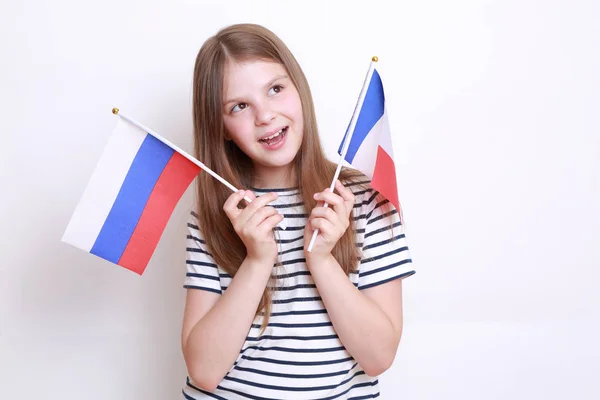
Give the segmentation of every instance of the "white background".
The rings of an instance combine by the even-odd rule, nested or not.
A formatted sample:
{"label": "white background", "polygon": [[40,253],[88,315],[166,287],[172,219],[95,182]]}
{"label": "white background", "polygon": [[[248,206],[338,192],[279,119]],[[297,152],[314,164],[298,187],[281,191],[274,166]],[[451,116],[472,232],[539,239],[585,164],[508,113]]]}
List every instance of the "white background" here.
{"label": "white background", "polygon": [[0,14],[0,399],[177,399],[186,376],[179,339],[183,305],[185,217],[194,197],[191,188],[178,205],[145,274],[141,277],[59,241],[117,119],[110,111],[114,106],[191,152],[191,84],[194,59],[203,41],[223,26],[237,22],[260,22],[278,34],[297,56],[312,86],[323,143],[332,159],[351,116],[371,56],[377,55],[386,92],[402,203],[417,274],[405,281],[405,332],[395,363],[381,378],[382,399],[600,399],[599,369],[600,355],[600,271],[600,95],[600,4],[596,1],[420,1],[416,2],[162,1],[105,0],[100,2],[65,0],[21,2],[2,0]]}

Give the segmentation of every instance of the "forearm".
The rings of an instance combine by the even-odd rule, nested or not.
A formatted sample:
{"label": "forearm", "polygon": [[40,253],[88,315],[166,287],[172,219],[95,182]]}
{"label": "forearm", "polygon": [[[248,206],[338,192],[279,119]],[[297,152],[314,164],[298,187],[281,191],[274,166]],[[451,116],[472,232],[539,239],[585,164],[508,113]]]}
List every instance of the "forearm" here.
{"label": "forearm", "polygon": [[307,264],[335,329],[343,345],[364,370],[369,375],[375,376],[386,370],[393,362],[399,342],[402,327],[394,327],[391,321],[379,306],[352,284],[334,257],[330,255],[325,258],[313,258],[307,257]]}
{"label": "forearm", "polygon": [[268,281],[271,269],[262,262],[245,259],[227,289],[208,313],[196,323],[189,336],[184,349],[184,354],[190,375],[198,383],[202,382],[205,387],[215,387],[231,368],[238,356],[255,316],[258,305]]}

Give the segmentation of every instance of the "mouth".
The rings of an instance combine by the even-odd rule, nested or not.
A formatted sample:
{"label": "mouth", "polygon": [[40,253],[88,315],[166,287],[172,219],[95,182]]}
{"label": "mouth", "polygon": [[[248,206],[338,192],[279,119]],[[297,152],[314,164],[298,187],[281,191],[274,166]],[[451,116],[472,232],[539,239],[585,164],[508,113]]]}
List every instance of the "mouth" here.
{"label": "mouth", "polygon": [[287,126],[269,136],[259,139],[259,143],[260,142],[267,145],[268,146],[273,146],[282,141],[285,137],[287,133],[289,127]]}

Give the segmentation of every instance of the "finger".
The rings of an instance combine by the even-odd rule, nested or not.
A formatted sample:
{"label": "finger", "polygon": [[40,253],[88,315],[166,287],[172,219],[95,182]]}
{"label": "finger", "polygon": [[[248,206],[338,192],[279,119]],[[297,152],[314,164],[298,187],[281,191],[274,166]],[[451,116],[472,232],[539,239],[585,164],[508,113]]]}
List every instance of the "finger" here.
{"label": "finger", "polygon": [[315,201],[316,200],[323,202],[324,201],[334,206],[337,205],[343,205],[344,203],[344,199],[340,196],[332,192],[328,191],[328,189],[325,191],[314,194]]}
{"label": "finger", "polygon": [[250,209],[253,213],[260,208],[265,206],[271,202],[277,199],[278,197],[277,193],[271,192],[272,193],[267,193],[260,196],[256,198],[248,205],[247,209]]}
{"label": "finger", "polygon": [[327,189],[326,191],[315,194],[315,199],[320,200],[325,200],[328,204],[332,206],[336,213],[342,218],[346,218],[348,214],[346,203],[342,197],[332,192]]}
{"label": "finger", "polygon": [[252,201],[250,202],[246,201],[246,205],[250,204],[250,203],[256,199],[256,196],[254,194],[251,190],[246,190],[245,195],[245,197],[250,199]]}
{"label": "finger", "polygon": [[238,205],[245,195],[246,191],[244,190],[238,190],[238,191],[230,195],[223,205],[223,209],[226,214],[231,221],[235,220],[239,216],[242,211],[238,207]]}
{"label": "finger", "polygon": [[319,229],[320,233],[327,242],[333,236],[333,232],[335,232],[335,226],[330,222],[326,219],[322,218],[315,218],[310,222],[311,228],[314,230]]}
{"label": "finger", "polygon": [[311,213],[311,218],[313,219],[318,218],[322,218],[326,219],[332,223],[333,225],[337,224],[340,219],[339,214],[332,209],[330,208],[321,207],[317,208],[314,208],[312,212]]}
{"label": "finger", "polygon": [[336,180],[336,186],[335,184],[336,189],[340,195],[344,200],[347,210],[350,211],[354,208],[355,200],[355,196],[351,189],[350,189],[346,187],[338,180]]}
{"label": "finger", "polygon": [[279,214],[277,210],[273,207],[267,206],[256,211],[250,218],[246,224],[249,228],[253,229],[260,225],[264,220],[276,214]]}
{"label": "finger", "polygon": [[255,198],[242,212],[238,218],[241,224],[246,224],[250,218],[255,214],[257,210],[265,206],[269,203],[277,199],[277,193],[268,193]]}
{"label": "finger", "polygon": [[265,233],[273,230],[275,226],[281,222],[284,218],[282,214],[278,213],[275,214],[270,216],[262,221],[258,228],[259,229]]}

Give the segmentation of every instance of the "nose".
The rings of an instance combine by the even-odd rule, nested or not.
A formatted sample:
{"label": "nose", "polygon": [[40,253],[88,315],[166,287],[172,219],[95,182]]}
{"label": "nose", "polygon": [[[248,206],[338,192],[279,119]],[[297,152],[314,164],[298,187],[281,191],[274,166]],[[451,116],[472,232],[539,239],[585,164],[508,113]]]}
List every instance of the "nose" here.
{"label": "nose", "polygon": [[268,105],[268,103],[264,103],[255,106],[256,113],[255,118],[255,122],[257,126],[270,124],[269,123],[275,118],[275,114]]}

